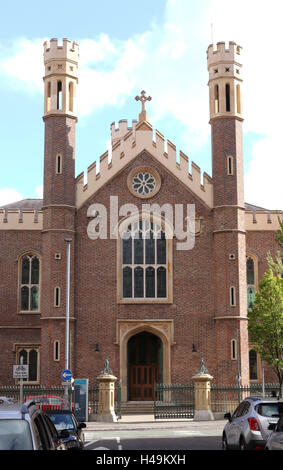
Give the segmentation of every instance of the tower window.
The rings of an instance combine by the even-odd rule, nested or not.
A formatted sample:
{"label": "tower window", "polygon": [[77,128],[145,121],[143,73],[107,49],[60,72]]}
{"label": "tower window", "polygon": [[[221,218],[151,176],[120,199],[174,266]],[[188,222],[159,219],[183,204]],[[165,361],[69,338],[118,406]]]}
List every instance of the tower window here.
{"label": "tower window", "polygon": [[220,109],[219,100],[219,85],[215,85],[215,114],[219,113],[219,107]]}
{"label": "tower window", "polygon": [[226,112],[230,112],[231,111],[230,100],[230,85],[228,84],[227,83],[225,87],[226,99]]}
{"label": "tower window", "polygon": [[73,112],[73,83],[71,82],[69,82],[69,111]]}
{"label": "tower window", "polygon": [[237,113],[240,114],[241,114],[241,94],[240,85],[238,85],[236,86],[236,90],[237,106]]}
{"label": "tower window", "polygon": [[56,340],[55,342],[54,340],[54,361],[59,361],[60,359],[60,341]]}
{"label": "tower window", "polygon": [[54,306],[56,307],[60,307],[60,297],[61,291],[60,287],[55,287],[54,292]]}
{"label": "tower window", "polygon": [[62,83],[63,82],[59,81],[57,83],[57,110],[61,110],[62,108]]}
{"label": "tower window", "polygon": [[232,156],[228,156],[227,159],[227,174],[229,175],[233,175],[234,173],[233,162],[233,158]]}
{"label": "tower window", "polygon": [[237,360],[237,341],[236,339],[232,339],[231,342],[231,359],[233,360]]}
{"label": "tower window", "polygon": [[236,291],[235,287],[230,287],[230,304],[232,307],[236,306]]}
{"label": "tower window", "polygon": [[56,174],[62,174],[62,157],[61,155],[57,155],[56,158]]}
{"label": "tower window", "polygon": [[48,82],[47,85],[47,111],[50,111],[51,109],[51,82]]}

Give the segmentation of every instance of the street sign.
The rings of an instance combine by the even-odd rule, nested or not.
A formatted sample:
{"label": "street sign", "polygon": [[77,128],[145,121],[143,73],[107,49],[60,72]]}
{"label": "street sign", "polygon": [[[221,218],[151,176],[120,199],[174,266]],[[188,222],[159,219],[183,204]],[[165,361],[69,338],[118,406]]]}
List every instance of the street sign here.
{"label": "street sign", "polygon": [[27,365],[20,364],[18,365],[13,365],[13,378],[16,379],[28,379],[29,370],[29,366]]}
{"label": "street sign", "polygon": [[68,369],[64,370],[61,374],[61,378],[65,381],[69,381],[72,377],[72,372],[69,370]]}

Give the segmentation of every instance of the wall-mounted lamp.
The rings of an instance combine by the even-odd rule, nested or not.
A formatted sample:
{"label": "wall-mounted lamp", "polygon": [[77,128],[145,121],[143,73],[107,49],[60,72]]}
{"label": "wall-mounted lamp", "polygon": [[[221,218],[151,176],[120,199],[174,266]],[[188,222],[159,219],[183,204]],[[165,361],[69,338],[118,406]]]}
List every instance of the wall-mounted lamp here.
{"label": "wall-mounted lamp", "polygon": [[195,348],[195,344],[192,344],[192,353],[196,353],[197,351],[196,346]]}
{"label": "wall-mounted lamp", "polygon": [[100,344],[95,344],[95,348],[94,351],[96,352],[100,352],[99,345]]}

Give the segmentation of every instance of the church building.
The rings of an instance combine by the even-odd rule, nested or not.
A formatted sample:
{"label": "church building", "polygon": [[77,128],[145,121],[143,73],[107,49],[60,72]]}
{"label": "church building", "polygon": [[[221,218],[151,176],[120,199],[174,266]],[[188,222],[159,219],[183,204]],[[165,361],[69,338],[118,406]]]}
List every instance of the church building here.
{"label": "church building", "polygon": [[[242,384],[261,382],[261,361],[248,338],[247,315],[259,283],[267,268],[266,254],[269,250],[274,257],[277,247],[275,238],[282,212],[258,207],[246,202],[244,196],[242,109],[242,48],[232,41],[227,48],[224,42],[209,46],[207,52],[212,168],[212,175],[201,173],[201,169],[159,131],[152,128],[148,115],[150,97],[143,91],[136,97],[138,118],[129,125],[125,119],[111,125],[112,148],[88,167],[87,175],[75,173],[76,108],[75,103],[79,72],[79,45],[66,39],[59,46],[57,38],[44,42],[44,199],[26,199],[0,208],[0,342],[1,346],[0,385],[11,385],[16,383],[12,373],[14,363],[29,364],[29,384],[61,385],[61,373],[65,368],[66,309],[69,315],[69,366],[75,378],[86,378],[94,385],[107,357],[114,375],[122,382],[122,402],[153,400],[153,383],[190,383],[202,357],[215,385],[236,384],[239,371]],[[271,382],[278,380],[270,368],[265,371],[265,380]]]}

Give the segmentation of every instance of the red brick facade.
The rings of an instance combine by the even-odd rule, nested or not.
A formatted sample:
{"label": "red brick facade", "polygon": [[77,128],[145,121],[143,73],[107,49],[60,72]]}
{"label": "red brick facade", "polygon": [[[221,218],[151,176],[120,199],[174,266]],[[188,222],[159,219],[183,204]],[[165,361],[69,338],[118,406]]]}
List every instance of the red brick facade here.
{"label": "red brick facade", "polygon": [[[115,376],[121,379],[122,371],[127,369],[128,363],[121,363],[121,343],[118,337],[118,322],[122,320],[130,322],[135,320],[140,323],[139,331],[148,331],[159,336],[158,330],[144,326],[158,321],[171,322],[173,335],[170,347],[170,364],[166,364],[163,355],[163,372],[168,367],[171,383],[189,383],[198,368],[202,356],[215,384],[235,384],[239,364],[231,355],[231,340],[239,338],[239,358],[243,383],[249,383],[249,348],[247,328],[247,297],[246,254],[254,256],[258,266],[258,279],[262,278],[267,266],[266,251],[275,252],[274,230],[246,230],[243,185],[242,119],[223,117],[212,121],[213,207],[209,207],[201,198],[180,181],[166,165],[159,162],[146,150],[139,153],[78,208],[76,202],[75,157],[75,130],[76,120],[72,115],[45,115],[43,230],[0,230],[0,330],[2,358],[0,365],[0,385],[13,384],[12,366],[17,360],[17,346],[34,345],[40,352],[38,381],[43,385],[54,385],[61,382],[60,374],[65,367],[65,334],[66,238],[71,238],[71,277],[70,300],[71,366],[74,377],[87,377],[93,385],[107,358]],[[132,203],[140,210],[143,203],[155,204],[195,204],[196,219],[201,220],[201,230],[191,251],[176,250],[177,238],[173,239],[171,274],[173,298],[170,303],[122,303],[118,301],[118,278],[121,268],[117,269],[118,241],[112,238],[91,240],[86,232],[90,219],[87,213],[90,204],[102,203],[110,214],[110,196],[118,196],[119,206]],[[37,253],[41,262],[40,293],[40,309],[34,313],[20,313],[19,300],[20,269],[19,262],[23,253]],[[157,172],[161,181],[160,191],[147,201],[139,198],[128,190],[127,178],[132,169],[142,166],[151,168]],[[60,306],[54,306],[54,287],[59,287],[61,293]],[[56,174],[56,156],[62,154],[62,173]],[[233,157],[233,175],[227,175],[227,156]],[[60,342],[60,358],[54,358],[54,341]],[[270,371],[265,372],[266,381],[276,381],[276,376]],[[236,298],[231,306],[231,294]],[[108,235],[110,232],[110,223],[108,218]],[[194,344],[196,352],[191,352]]]}

